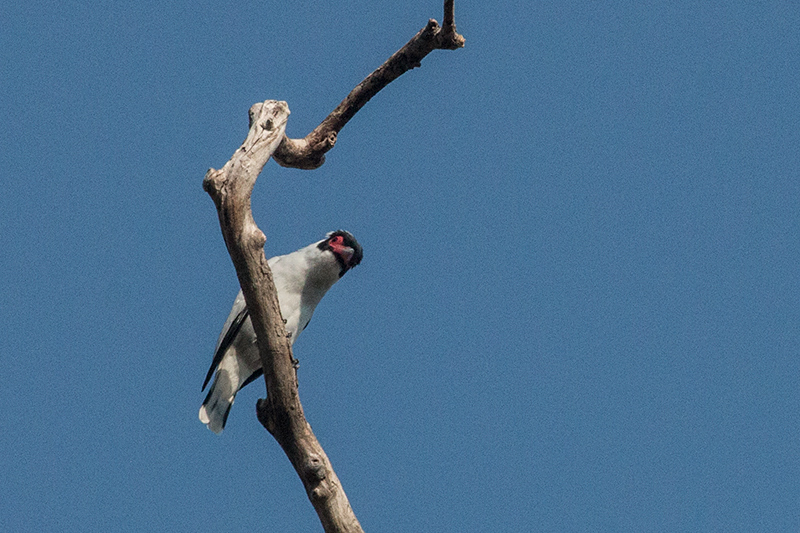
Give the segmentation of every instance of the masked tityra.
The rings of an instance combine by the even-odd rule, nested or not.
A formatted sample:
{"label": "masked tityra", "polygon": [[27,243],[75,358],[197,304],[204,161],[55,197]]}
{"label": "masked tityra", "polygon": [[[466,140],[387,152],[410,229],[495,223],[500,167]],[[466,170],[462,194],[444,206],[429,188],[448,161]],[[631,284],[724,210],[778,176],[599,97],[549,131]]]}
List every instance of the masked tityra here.
{"label": "masked tityra", "polygon": [[[359,264],[363,256],[362,247],[348,231],[339,230],[327,234],[325,239],[307,246],[287,255],[272,257],[268,262],[273,275],[282,314],[289,339],[292,344],[308,324],[317,305],[328,290],[351,268]],[[218,340],[213,360],[203,385],[203,390],[216,370],[215,378],[199,411],[199,418],[209,429],[218,434],[222,432],[237,391],[263,374],[256,338],[243,295],[240,290]]]}

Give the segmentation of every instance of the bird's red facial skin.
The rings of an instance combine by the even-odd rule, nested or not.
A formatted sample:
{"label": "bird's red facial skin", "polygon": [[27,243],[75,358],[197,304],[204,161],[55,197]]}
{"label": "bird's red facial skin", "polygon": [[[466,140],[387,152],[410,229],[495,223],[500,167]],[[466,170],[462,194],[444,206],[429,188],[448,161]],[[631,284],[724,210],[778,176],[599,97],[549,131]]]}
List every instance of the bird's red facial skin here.
{"label": "bird's red facial skin", "polygon": [[336,236],[329,240],[329,245],[334,253],[340,256],[346,265],[350,265],[349,264],[354,252],[352,248],[343,245],[344,239],[342,236]]}

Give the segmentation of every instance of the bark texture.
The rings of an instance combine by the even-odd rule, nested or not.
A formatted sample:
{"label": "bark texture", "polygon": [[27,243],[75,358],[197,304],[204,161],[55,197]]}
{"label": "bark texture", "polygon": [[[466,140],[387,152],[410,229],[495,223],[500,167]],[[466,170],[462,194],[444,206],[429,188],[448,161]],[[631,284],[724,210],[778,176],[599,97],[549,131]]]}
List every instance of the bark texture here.
{"label": "bark texture", "polygon": [[328,458],[307,422],[299,399],[297,377],[291,348],[284,325],[271,272],[263,249],[266,238],[253,219],[250,200],[255,181],[271,156],[283,166],[307,169],[317,168],[324,163],[325,155],[335,144],[339,130],[380,90],[405,72],[420,65],[421,60],[434,49],[456,49],[464,46],[464,40],[455,30],[453,0],[445,0],[443,26],[432,20],[404,46],[357,86],[322,123],[303,139],[288,139],[284,133],[290,110],[286,102],[270,101],[254,104],[250,110],[250,127],[244,143],[220,170],[209,169],[202,184],[215,203],[223,236],[243,292],[257,338],[267,389],[267,398],[258,400],[257,418],[279,443],[297,472],[326,532],[358,533],[363,531]]}
{"label": "bark texture", "polygon": [[320,519],[326,532],[362,532],[361,527],[351,508],[345,493],[328,459],[305,418],[299,398],[292,353],[282,318],[272,276],[264,252],[265,236],[255,224],[252,214],[250,200],[254,184],[263,167],[283,138],[289,110],[285,102],[268,101],[253,105],[250,110],[250,128],[246,140],[221,170],[208,170],[203,184],[216,206],[224,239],[238,276],[256,334],[268,392],[267,399],[258,401],[257,417],[277,440],[295,468]]}

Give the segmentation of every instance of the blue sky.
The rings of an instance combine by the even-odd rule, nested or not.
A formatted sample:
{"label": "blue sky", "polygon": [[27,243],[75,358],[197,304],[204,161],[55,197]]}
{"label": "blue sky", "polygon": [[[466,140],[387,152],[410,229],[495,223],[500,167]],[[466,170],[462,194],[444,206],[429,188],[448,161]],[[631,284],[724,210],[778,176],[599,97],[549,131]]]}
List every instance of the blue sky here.
{"label": "blue sky", "polygon": [[[379,94],[346,126],[323,168],[310,172],[267,165],[253,193],[254,216],[267,235],[267,256],[290,252],[340,227],[352,231],[364,246],[365,260],[327,295],[295,349],[305,410],[366,531],[797,531],[800,526],[800,332],[800,96],[800,11],[787,3],[699,2],[500,2],[456,2],[456,20],[467,48],[434,53]],[[0,163],[0,308],[3,378],[0,397],[0,521],[8,531],[320,531],[318,520],[283,452],[254,418],[254,403],[264,392],[261,380],[240,393],[223,436],[216,437],[197,420],[202,384],[221,327],[238,288],[212,203],[200,185],[207,167],[221,167],[246,136],[248,108],[257,101],[280,99],[290,103],[289,136],[303,137],[366,75],[442,10],[439,1],[377,2],[223,2],[31,2],[0,7]]]}

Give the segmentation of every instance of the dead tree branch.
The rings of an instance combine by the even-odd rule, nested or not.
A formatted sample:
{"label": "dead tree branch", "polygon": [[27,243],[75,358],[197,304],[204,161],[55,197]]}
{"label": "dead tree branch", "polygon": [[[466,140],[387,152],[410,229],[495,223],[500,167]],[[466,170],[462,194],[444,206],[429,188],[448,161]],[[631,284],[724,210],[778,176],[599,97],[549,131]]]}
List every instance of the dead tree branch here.
{"label": "dead tree branch", "polygon": [[319,167],[325,162],[325,153],[334,146],[339,132],[356,113],[376,94],[391,82],[407,71],[420,66],[422,59],[435,49],[456,49],[464,46],[465,39],[456,32],[454,17],[454,0],[445,0],[444,5],[444,15],[442,27],[433,19],[408,42],[352,90],[342,102],[311,132],[304,139],[292,139],[285,137],[272,157],[282,166],[305,169],[314,169]]}
{"label": "dead tree branch", "polygon": [[362,532],[338,479],[328,459],[305,418],[299,398],[292,353],[282,318],[273,279],[263,249],[266,238],[256,225],[252,215],[250,198],[257,177],[283,137],[289,110],[285,102],[268,101],[252,106],[250,112],[250,128],[247,138],[228,163],[220,170],[209,169],[202,184],[216,205],[223,236],[238,276],[256,334],[268,392],[267,399],[259,401],[257,412],[260,421],[278,441],[298,473],[315,508],[326,532]]}
{"label": "dead tree branch", "polygon": [[356,87],[318,127],[302,140],[289,139],[284,135],[290,108],[285,102],[271,101],[254,104],[250,110],[250,128],[244,143],[220,170],[209,169],[202,184],[215,203],[223,236],[243,292],[257,338],[267,389],[267,398],[258,401],[257,418],[279,443],[297,472],[326,532],[363,533],[336,474],[306,419],[300,402],[292,352],[283,321],[272,276],[263,249],[266,238],[254,221],[251,209],[251,195],[255,182],[270,156],[284,166],[311,169],[324,164],[324,155],[335,143],[338,132],[372,96],[405,72],[420,65],[420,61],[434,49],[455,49],[464,46],[464,39],[456,33],[453,11],[453,0],[445,0],[444,26],[432,20],[410,41]]}

